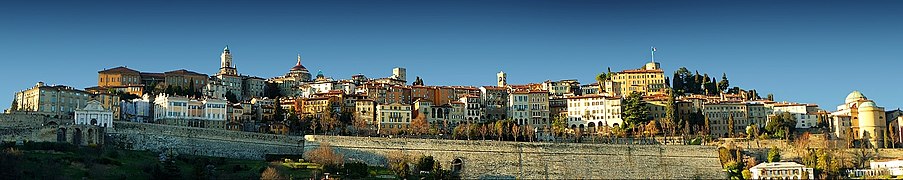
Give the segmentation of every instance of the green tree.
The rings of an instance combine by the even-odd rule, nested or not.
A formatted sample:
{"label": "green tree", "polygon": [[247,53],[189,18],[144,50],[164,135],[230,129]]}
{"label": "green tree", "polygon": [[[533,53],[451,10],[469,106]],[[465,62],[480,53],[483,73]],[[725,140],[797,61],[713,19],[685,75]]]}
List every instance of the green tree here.
{"label": "green tree", "polygon": [[236,95],[230,91],[226,91],[228,92],[225,94],[227,101],[233,104],[236,103],[238,103],[238,100]]}
{"label": "green tree", "polygon": [[781,158],[781,154],[780,156],[781,150],[776,147],[772,147],[769,151],[766,159],[768,163],[769,162],[780,162]]}
{"label": "green tree", "polygon": [[649,120],[649,110],[646,104],[643,100],[641,93],[633,92],[626,98],[622,99],[621,108],[622,106],[622,117],[626,125],[626,128],[632,129],[638,125],[647,123]]}
{"label": "green tree", "polygon": [[435,167],[434,166],[436,162],[433,157],[434,156],[421,156],[417,164],[416,169],[419,171],[425,171],[430,172],[434,171]]}
{"label": "green tree", "polygon": [[679,125],[682,124],[681,120],[676,117],[677,113],[677,108],[675,102],[675,98],[676,94],[674,94],[674,90],[669,88],[667,91],[669,96],[666,102],[666,112],[663,124],[662,124],[668,132],[665,133],[671,133],[672,136],[679,129]]}
{"label": "green tree", "polygon": [[728,89],[730,85],[729,81],[726,76],[726,73],[723,73],[723,75],[721,81],[719,81],[717,85],[718,85],[720,91],[724,92],[724,91],[728,90]]}

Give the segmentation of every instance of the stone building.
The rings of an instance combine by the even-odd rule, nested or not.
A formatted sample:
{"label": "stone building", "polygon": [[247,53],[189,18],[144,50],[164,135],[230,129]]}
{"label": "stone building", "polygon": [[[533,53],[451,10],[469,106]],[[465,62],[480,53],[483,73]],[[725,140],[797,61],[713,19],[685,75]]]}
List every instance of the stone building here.
{"label": "stone building", "polygon": [[709,129],[712,136],[717,137],[732,137],[731,135],[736,136],[745,132],[746,127],[750,125],[755,125],[760,127],[764,127],[768,120],[768,115],[772,114],[770,108],[765,107],[764,104],[752,102],[721,102],[717,103],[708,103],[703,106],[703,115],[709,119],[710,125]]}
{"label": "stone building", "polygon": [[482,101],[482,105],[484,108],[485,115],[484,119],[489,120],[494,120],[507,119],[507,105],[509,96],[508,94],[508,90],[506,87],[494,86],[484,86],[480,88]]}
{"label": "stone building", "polygon": [[29,89],[17,92],[13,101],[12,105],[9,110],[11,112],[25,112],[44,115],[64,119],[72,119],[74,115],[75,110],[87,104],[87,101],[91,99],[91,94],[85,91],[77,89],[72,87],[60,85],[49,86],[39,81],[36,85]]}
{"label": "stone building", "polygon": [[207,75],[183,69],[179,70],[170,71],[162,73],[142,72],[121,66],[113,68],[98,71],[98,86],[89,88],[98,91],[107,91],[111,90],[124,92],[141,96],[148,91],[146,88],[157,88],[152,86],[159,86],[163,88],[169,87],[185,89],[192,89],[199,92],[207,85],[208,78]]}
{"label": "stone building", "polygon": [[543,91],[539,90],[535,91],[519,91],[513,90],[509,95],[508,108],[509,106],[508,117],[520,126],[530,125],[537,128],[541,128],[551,125],[551,120],[549,117],[550,113],[549,100],[549,95],[548,91]]}
{"label": "stone building", "polygon": [[237,69],[233,62],[233,57],[227,45],[221,55],[221,64],[219,72],[214,76],[209,78],[210,83],[205,84],[203,91],[207,96],[222,99],[226,99],[227,95],[231,94],[239,101],[251,100],[252,98],[265,96],[267,85],[267,81],[263,78],[238,74]]}

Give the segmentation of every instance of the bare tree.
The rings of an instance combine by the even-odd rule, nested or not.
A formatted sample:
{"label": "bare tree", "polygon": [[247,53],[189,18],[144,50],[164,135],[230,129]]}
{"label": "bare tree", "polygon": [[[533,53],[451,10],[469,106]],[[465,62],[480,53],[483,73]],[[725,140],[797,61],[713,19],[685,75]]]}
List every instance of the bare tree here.
{"label": "bare tree", "polygon": [[521,130],[519,126],[513,123],[512,122],[511,128],[512,136],[514,137],[514,141],[516,142],[518,141],[518,137],[520,134]]}
{"label": "bare tree", "polygon": [[281,180],[285,179],[275,168],[271,167],[267,167],[261,174],[260,179],[263,180]]}

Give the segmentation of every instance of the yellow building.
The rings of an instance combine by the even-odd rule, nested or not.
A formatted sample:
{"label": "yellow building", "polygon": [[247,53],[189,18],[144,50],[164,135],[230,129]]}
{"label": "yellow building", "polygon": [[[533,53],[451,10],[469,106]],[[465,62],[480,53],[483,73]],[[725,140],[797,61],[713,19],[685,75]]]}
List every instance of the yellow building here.
{"label": "yellow building", "polygon": [[376,106],[376,118],[379,123],[378,131],[381,133],[387,133],[393,130],[402,130],[410,128],[411,123],[412,119],[412,109],[411,105],[402,104],[398,103],[393,103],[391,104],[380,104]]}
{"label": "yellow building", "polygon": [[72,119],[74,115],[75,110],[84,106],[91,97],[90,93],[70,87],[61,85],[47,86],[43,82],[39,82],[30,89],[17,92],[12,107],[8,110],[11,112],[26,112],[45,115],[52,117],[64,119]]}
{"label": "yellow building", "polygon": [[648,95],[651,93],[660,93],[665,87],[665,80],[664,71],[660,68],[660,64],[656,62],[649,62],[640,69],[626,70],[611,74],[610,80],[605,82],[605,91],[612,95],[621,96],[625,96],[635,92],[642,93]]}
{"label": "yellow building", "polygon": [[883,147],[883,142],[884,134],[887,130],[886,123],[885,112],[883,107],[879,107],[874,101],[870,100],[859,91],[852,91],[846,98],[844,104],[837,106],[838,110],[832,113],[835,130],[835,135],[840,138],[851,138],[857,140],[866,140],[869,142],[862,142],[865,146],[872,147]]}

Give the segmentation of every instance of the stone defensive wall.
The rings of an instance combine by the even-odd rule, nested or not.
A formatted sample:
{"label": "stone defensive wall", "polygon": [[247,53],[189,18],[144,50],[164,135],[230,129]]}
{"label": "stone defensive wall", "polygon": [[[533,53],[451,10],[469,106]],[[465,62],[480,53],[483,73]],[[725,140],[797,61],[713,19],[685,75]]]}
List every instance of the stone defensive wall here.
{"label": "stone defensive wall", "polygon": [[351,137],[308,135],[306,145],[308,150],[320,143],[328,143],[347,159],[361,161],[373,165],[386,165],[388,153],[404,153],[411,156],[426,155],[433,156],[446,168],[457,170],[463,178],[468,179],[550,179],[683,179],[725,179],[726,175],[722,170],[715,146],[662,145],[622,145],[600,144],[548,143],[447,140],[388,138]]}
{"label": "stone defensive wall", "polygon": [[302,136],[291,136],[245,132],[199,128],[166,125],[124,122],[116,122],[113,129],[107,131],[108,144],[127,149],[138,150],[163,151],[170,151],[182,154],[187,154],[259,160],[263,160],[267,154],[302,154]]}

